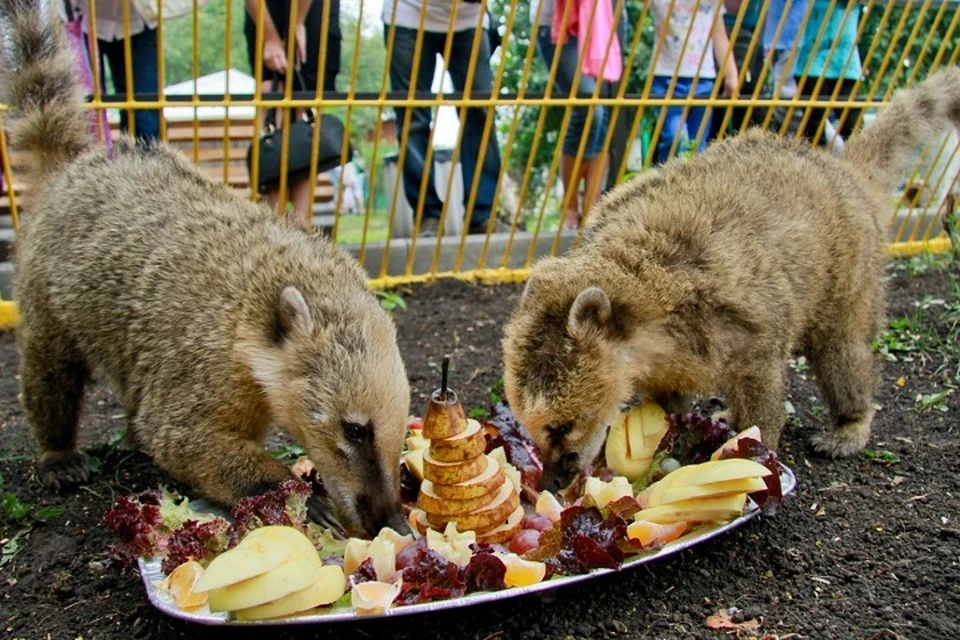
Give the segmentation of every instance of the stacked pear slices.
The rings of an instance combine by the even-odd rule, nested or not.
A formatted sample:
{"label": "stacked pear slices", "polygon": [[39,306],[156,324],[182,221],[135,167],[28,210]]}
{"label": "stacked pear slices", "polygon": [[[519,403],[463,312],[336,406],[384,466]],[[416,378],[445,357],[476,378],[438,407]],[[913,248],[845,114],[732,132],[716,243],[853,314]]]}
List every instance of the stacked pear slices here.
{"label": "stacked pear slices", "polygon": [[485,454],[486,442],[483,427],[475,420],[466,418],[454,392],[443,387],[432,395],[424,418],[422,436],[429,441],[429,446],[423,453],[423,479],[418,500],[418,508],[410,512],[411,525],[424,535],[428,529],[443,531],[451,521],[459,531],[475,531],[479,543],[506,543],[520,528],[524,512],[520,503],[518,490],[494,458]]}
{"label": "stacked pear slices", "polygon": [[194,587],[195,592],[209,592],[209,607],[212,612],[231,611],[239,620],[255,620],[276,618],[302,613],[317,607],[332,604],[345,593],[345,575],[339,565],[323,565],[315,547],[305,535],[295,528],[286,526],[267,526],[250,531],[236,547],[214,558]]}

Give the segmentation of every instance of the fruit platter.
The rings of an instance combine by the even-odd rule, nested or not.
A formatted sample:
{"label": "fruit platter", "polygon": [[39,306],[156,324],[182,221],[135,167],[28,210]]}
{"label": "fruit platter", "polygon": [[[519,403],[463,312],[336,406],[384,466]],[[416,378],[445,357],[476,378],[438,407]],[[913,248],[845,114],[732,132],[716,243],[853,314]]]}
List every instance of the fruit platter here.
{"label": "fruit platter", "polygon": [[138,567],[150,603],[172,617],[208,625],[312,624],[421,613],[485,603],[554,589],[613,572],[627,570],[704,542],[761,515],[773,516],[796,484],[794,473],[763,445],[757,428],[736,433],[724,422],[698,413],[668,414],[648,400],[626,407],[610,429],[603,454],[567,487],[555,492],[540,489],[542,469],[535,444],[506,405],[498,404],[482,419],[467,418],[455,392],[446,388],[446,377],[431,397],[423,419],[411,418],[401,463],[401,493],[411,532],[405,534],[385,526],[372,540],[322,528],[308,519],[307,500],[324,492],[316,470],[303,458],[294,467],[297,477],[262,495],[242,499],[229,513],[162,489],[119,498],[104,520],[119,538],[111,553],[117,562]]}

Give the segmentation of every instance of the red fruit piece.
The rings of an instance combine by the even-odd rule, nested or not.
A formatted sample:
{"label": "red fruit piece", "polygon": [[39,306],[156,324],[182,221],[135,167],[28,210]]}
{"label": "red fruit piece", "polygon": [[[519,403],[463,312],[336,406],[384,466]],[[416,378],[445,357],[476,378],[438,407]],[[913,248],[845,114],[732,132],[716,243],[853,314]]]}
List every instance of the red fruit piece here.
{"label": "red fruit piece", "polygon": [[515,534],[508,544],[509,550],[514,554],[521,555],[538,547],[541,532],[533,529],[522,529]]}
{"label": "red fruit piece", "polygon": [[550,518],[544,515],[535,513],[527,515],[523,519],[521,527],[523,529],[531,529],[542,532],[553,527],[553,522]]}

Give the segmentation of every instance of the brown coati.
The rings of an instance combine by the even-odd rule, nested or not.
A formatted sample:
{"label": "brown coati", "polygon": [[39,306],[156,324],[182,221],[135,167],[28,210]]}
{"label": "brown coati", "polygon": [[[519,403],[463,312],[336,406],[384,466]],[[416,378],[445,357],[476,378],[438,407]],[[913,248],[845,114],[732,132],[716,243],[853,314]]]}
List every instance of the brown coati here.
{"label": "brown coati", "polygon": [[854,454],[869,442],[876,368],[870,349],[883,315],[884,228],[879,219],[890,209],[889,195],[912,164],[919,148],[952,124],[960,126],[960,68],[946,68],[912,90],[899,92],[875,122],[850,140],[842,158],[757,130],[717,143],[696,159],[674,162],[616,188],[595,206],[593,227],[582,246],[563,257],[543,259],[535,265],[521,300],[504,332],[505,394],[517,415],[536,437],[554,481],[561,484],[597,456],[617,407],[638,391],[672,410],[682,410],[692,394],[726,393],[729,421],[738,429],[758,425],[768,446],[777,447],[785,418],[785,367],[795,352],[806,354],[832,419],[832,429],[813,437],[814,448],[832,457]]}
{"label": "brown coati", "polygon": [[279,225],[269,210],[210,180],[166,145],[141,146],[123,138],[106,154],[90,140],[73,58],[45,1],[1,0],[0,13],[5,50],[0,60],[2,99],[13,108],[6,120],[15,146],[31,153],[29,200],[19,241],[15,291],[22,315],[20,330],[22,401],[39,448],[38,475],[51,488],[85,481],[89,472],[76,444],[83,388],[92,373],[110,380],[129,417],[129,430],[137,443],[166,471],[208,497],[228,504],[292,476],[290,471],[266,452],[261,443],[273,422],[303,446],[347,524],[372,534],[388,523],[405,529],[399,498],[399,462],[409,409],[409,388],[392,321],[367,290],[364,273],[353,259],[324,239]]}

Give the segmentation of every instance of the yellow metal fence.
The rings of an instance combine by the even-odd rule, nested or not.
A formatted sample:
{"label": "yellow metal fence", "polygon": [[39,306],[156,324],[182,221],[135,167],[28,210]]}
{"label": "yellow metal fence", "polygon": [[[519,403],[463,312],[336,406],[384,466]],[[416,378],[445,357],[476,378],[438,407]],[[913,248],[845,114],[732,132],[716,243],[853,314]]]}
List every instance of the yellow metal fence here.
{"label": "yellow metal fence", "polygon": [[[136,135],[135,112],[159,112],[159,137],[181,150],[212,177],[259,198],[245,164],[247,148],[252,145],[251,174],[258,174],[263,110],[281,107],[282,150],[289,149],[289,125],[298,108],[338,117],[347,132],[340,149],[340,170],[319,176],[316,152],[308,172],[309,218],[337,242],[349,246],[379,286],[447,276],[504,281],[522,279],[536,256],[561,252],[578,241],[588,214],[581,203],[667,157],[695,155],[701,140],[730,136],[748,126],[761,126],[832,149],[881,109],[896,89],[916,83],[940,66],[958,63],[959,0],[598,0],[483,1],[445,0],[404,1],[338,0],[195,0],[189,15],[163,17],[163,1],[156,22],[144,21],[133,0],[79,0],[69,16],[83,21],[93,80],[89,108],[128,115],[129,133]],[[960,170],[957,136],[946,134],[923,152],[912,175],[889,201],[890,248],[901,253],[948,248]],[[120,17],[125,61],[121,92],[107,86],[96,33],[107,12]],[[18,158],[0,135],[5,194],[0,202],[0,223],[18,229]],[[263,62],[265,48],[275,45],[279,35],[287,66],[281,90],[272,91]],[[295,89],[293,67],[299,51],[316,67],[315,90]],[[175,83],[229,70],[212,89],[196,81],[188,92],[171,90]],[[134,91],[136,75],[155,62],[156,91]],[[155,28],[156,60],[135,49],[136,37]],[[286,176],[288,154],[284,154],[276,201],[285,202],[295,189]],[[297,25],[311,11],[319,11],[320,33],[307,33]],[[565,33],[577,39],[572,58],[556,55]],[[97,137],[117,136],[116,122],[106,131],[98,118]],[[253,20],[255,36],[243,35],[245,12]],[[286,29],[274,19],[279,5],[286,9]],[[243,54],[245,43],[256,53],[252,70]],[[448,74],[433,76],[438,53]],[[320,147],[320,127],[313,127],[314,150]],[[282,215],[297,208],[293,203],[278,208]],[[564,218],[577,221],[574,229],[564,229]]]}

